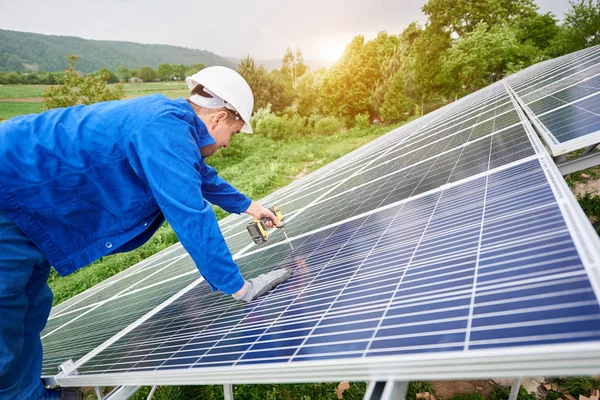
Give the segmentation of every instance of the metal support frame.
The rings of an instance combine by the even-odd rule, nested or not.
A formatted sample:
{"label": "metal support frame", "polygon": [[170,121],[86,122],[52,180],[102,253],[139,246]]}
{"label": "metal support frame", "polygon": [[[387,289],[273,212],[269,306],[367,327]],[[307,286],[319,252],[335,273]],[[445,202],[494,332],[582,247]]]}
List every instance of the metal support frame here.
{"label": "metal support frame", "polygon": [[223,385],[224,397],[225,400],[234,400],[233,393],[232,385],[230,384],[225,384],[227,385]]}
{"label": "metal support frame", "polygon": [[119,386],[112,390],[109,394],[105,396],[102,400],[127,400],[137,392],[142,386]]}
{"label": "metal support frame", "polygon": [[371,381],[368,386],[363,400],[405,400],[409,382],[407,381],[401,381],[390,380],[386,381]]}
{"label": "metal support frame", "polygon": [[512,385],[510,394],[508,400],[517,400],[517,399],[521,384],[521,378],[515,378]]}
{"label": "metal support frame", "polygon": [[582,154],[575,158],[570,160],[566,160],[566,155],[563,155],[553,158],[560,172],[563,176],[572,173],[596,166],[600,164],[600,151],[596,150],[597,144],[595,144],[586,148]]}

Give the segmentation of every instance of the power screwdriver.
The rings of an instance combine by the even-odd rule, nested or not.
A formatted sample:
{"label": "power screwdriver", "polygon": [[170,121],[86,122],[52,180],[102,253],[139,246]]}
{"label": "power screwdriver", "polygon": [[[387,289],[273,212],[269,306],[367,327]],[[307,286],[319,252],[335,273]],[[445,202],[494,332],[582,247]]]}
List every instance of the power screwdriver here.
{"label": "power screwdriver", "polygon": [[[272,221],[271,219],[266,217],[259,220],[254,220],[248,224],[247,229],[250,235],[256,244],[260,244],[265,243],[268,239],[268,229],[266,224],[270,221]],[[281,211],[277,205],[275,205],[269,209],[277,218],[278,222],[274,227],[281,229],[286,237],[287,239],[287,235],[284,228],[285,224],[283,215]]]}

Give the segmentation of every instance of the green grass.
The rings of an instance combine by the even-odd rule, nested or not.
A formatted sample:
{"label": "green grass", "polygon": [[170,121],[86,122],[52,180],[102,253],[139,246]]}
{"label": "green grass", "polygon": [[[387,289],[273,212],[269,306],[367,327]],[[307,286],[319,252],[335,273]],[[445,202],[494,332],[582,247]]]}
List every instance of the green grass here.
{"label": "green grass", "polygon": [[127,98],[133,98],[157,93],[161,93],[170,98],[184,97],[189,95],[189,91],[185,82],[157,82],[155,83],[128,83],[123,85],[126,97]]}
{"label": "green grass", "polygon": [[[494,390],[490,395],[490,400],[508,400],[511,390],[511,386],[505,387],[499,387]],[[535,393],[531,392],[527,392],[527,390],[522,386],[520,386],[517,398],[517,400],[537,400]]]}
{"label": "green grass", "polygon": [[8,119],[16,116],[28,114],[33,113],[38,113],[43,111],[43,103],[33,102],[0,102],[0,119]]}
{"label": "green grass", "polygon": [[28,98],[41,97],[42,92],[51,85],[22,85],[0,85],[0,99]]}
{"label": "green grass", "polygon": [[[233,385],[234,400],[277,400],[281,399],[290,400],[330,400],[337,399],[336,390],[338,383],[308,383],[304,384],[273,384],[251,385]],[[159,387],[155,393],[153,399],[158,400],[223,400],[223,386],[216,385],[214,386],[167,386]],[[343,393],[343,400],[361,400],[366,392],[366,382],[350,382],[350,388]],[[135,400],[145,400],[150,392],[150,387],[143,387],[130,399]]]}
{"label": "green grass", "polygon": [[600,389],[600,380],[597,380],[591,377],[582,376],[580,377],[576,377],[556,378],[551,380],[552,382],[557,384],[560,389],[578,399],[580,395],[584,396],[589,397],[591,390],[596,389]]}

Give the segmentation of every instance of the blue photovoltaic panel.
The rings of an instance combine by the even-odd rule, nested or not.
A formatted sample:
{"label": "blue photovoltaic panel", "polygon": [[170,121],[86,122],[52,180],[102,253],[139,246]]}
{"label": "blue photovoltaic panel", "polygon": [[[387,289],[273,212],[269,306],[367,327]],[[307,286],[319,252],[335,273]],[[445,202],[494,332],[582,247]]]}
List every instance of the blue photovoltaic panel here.
{"label": "blue photovoltaic panel", "polygon": [[279,246],[238,260],[245,274],[255,275],[283,265],[295,265],[295,274],[291,280],[255,303],[241,304],[204,286],[197,287],[82,366],[78,373],[87,374],[144,371],[179,368],[201,368],[271,362],[290,362],[446,351],[463,351],[468,349],[598,340],[600,333],[600,309],[552,192],[537,159],[395,206],[314,234],[293,242],[300,260],[291,261],[287,246]]}
{"label": "blue photovoltaic panel", "polygon": [[531,67],[523,73],[515,75],[506,80],[529,113],[534,122],[544,131],[552,135],[548,138],[541,134],[547,141],[554,154],[560,154],[583,147],[600,142],[600,137],[596,137],[600,130],[600,45],[555,60]]}
{"label": "blue photovoltaic panel", "polygon": [[[272,232],[267,245],[254,246],[245,229],[248,217],[231,216],[219,224],[246,279],[285,265],[295,268],[291,279],[263,297],[248,304],[237,302],[201,283],[169,300],[77,362],[78,376],[57,378],[59,383],[88,378],[92,384],[128,384],[134,374],[136,384],[151,384],[162,372],[212,374],[216,384],[246,365],[274,366],[281,370],[327,361],[332,369],[344,369],[344,361],[395,360],[399,357],[454,354],[459,358],[480,350],[511,349],[517,363],[528,361],[527,351],[538,345],[585,343],[599,350],[600,311],[590,276],[592,255],[582,258],[581,227],[566,203],[550,162],[520,110],[525,101],[551,115],[560,105],[554,101],[582,103],[592,93],[584,85],[594,85],[594,49],[534,67],[510,78],[510,92],[502,81],[397,129],[260,201],[266,205],[279,204],[288,220],[286,228],[295,250],[294,255],[279,231]],[[112,301],[128,295],[133,302],[155,290],[142,284],[138,293],[123,282],[124,291]],[[49,356],[53,362],[69,352],[54,348]],[[65,310],[56,314],[58,324],[69,318]],[[93,305],[98,296],[93,293],[85,298]],[[71,314],[85,311],[71,306]],[[128,313],[120,321],[131,321]],[[94,318],[95,310],[85,316]]]}

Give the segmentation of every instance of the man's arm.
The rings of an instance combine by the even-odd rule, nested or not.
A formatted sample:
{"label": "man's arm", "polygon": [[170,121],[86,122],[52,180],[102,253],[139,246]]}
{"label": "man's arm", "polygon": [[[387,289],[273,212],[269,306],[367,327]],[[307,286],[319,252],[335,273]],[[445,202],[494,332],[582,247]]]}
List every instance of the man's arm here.
{"label": "man's arm", "polygon": [[224,240],[211,206],[204,198],[201,191],[202,177],[200,170],[201,156],[191,134],[190,127],[184,122],[174,117],[168,116],[150,123],[131,136],[127,154],[130,162],[137,175],[148,183],[158,204],[184,247],[189,253],[202,275],[213,289],[218,289],[228,294],[236,293],[244,286],[245,282]]}

